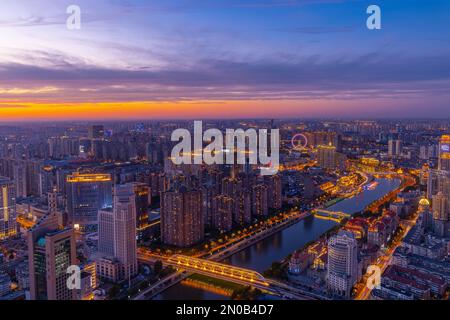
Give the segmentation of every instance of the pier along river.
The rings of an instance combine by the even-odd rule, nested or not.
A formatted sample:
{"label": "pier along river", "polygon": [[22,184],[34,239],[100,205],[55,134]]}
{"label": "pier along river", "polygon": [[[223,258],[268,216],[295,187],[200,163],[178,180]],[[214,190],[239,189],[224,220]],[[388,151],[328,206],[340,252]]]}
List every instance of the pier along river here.
{"label": "pier along river", "polygon": [[[310,216],[297,223],[268,237],[249,247],[235,254],[223,261],[224,262],[232,265],[246,268],[261,272],[269,268],[274,261],[279,261],[286,257],[309,242],[317,239],[327,231],[334,227],[337,223],[330,220],[323,220]],[[377,185],[372,189],[365,190],[352,198],[348,198],[327,208],[330,211],[339,211],[351,214],[361,211],[372,202],[382,197],[396,188],[400,185],[400,180],[396,179],[376,179]],[[175,300],[181,299],[194,300],[223,299],[227,299],[227,297],[201,289],[191,287],[181,283],[169,288],[154,299]]]}

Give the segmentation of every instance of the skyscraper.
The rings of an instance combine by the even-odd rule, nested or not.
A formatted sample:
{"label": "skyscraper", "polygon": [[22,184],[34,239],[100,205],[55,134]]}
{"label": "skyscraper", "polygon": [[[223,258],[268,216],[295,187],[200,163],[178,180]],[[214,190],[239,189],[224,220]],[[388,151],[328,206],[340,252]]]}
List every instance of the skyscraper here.
{"label": "skyscraper", "polygon": [[278,209],[280,209],[282,205],[282,187],[281,176],[277,174],[277,175],[266,176],[267,182],[268,188],[269,208]]}
{"label": "skyscraper", "polygon": [[133,185],[117,185],[114,190],[114,201],[113,205],[114,219],[114,257],[120,262],[120,274],[122,279],[128,279],[137,273],[137,254],[136,231],[136,198]]}
{"label": "skyscraper", "polygon": [[213,227],[221,232],[226,232],[232,230],[232,222],[234,202],[233,199],[225,195],[219,195],[214,197],[212,201],[212,223]]}
{"label": "skyscraper", "polygon": [[149,207],[151,200],[151,191],[149,187],[144,183],[133,182],[131,186],[135,195],[136,207],[136,221],[137,235],[138,239],[144,238],[148,229],[149,221]]}
{"label": "skyscraper", "polygon": [[22,198],[27,196],[27,188],[26,167],[23,162],[24,161],[19,161],[14,164],[13,171],[14,181],[16,189],[16,194],[17,198]]}
{"label": "skyscraper", "polygon": [[16,202],[15,189],[14,185],[10,179],[0,177],[0,240],[3,240],[15,235],[16,235],[17,231],[16,220]]}
{"label": "skyscraper", "polygon": [[263,217],[268,215],[268,188],[265,184],[261,184],[253,187],[252,202],[252,212],[254,216]]}
{"label": "skyscraper", "polygon": [[433,232],[437,235],[443,237],[447,235],[448,230],[449,208],[449,202],[448,197],[441,192],[440,192],[432,197],[433,219]]}
{"label": "skyscraper", "polygon": [[353,285],[356,283],[358,275],[358,262],[357,257],[358,251],[357,241],[355,238],[353,233],[346,231],[340,231],[339,233],[328,240],[328,257],[327,280],[327,287],[332,293],[346,298],[350,298]]}
{"label": "skyscraper", "polygon": [[446,171],[450,171],[450,135],[444,135],[440,138],[439,145],[439,156],[438,169],[441,170]]}
{"label": "skyscraper", "polygon": [[57,216],[53,214],[49,214],[41,219],[28,233],[28,250],[29,264],[30,286],[30,294],[32,300],[73,300],[77,299],[77,290],[71,289],[67,286],[67,281],[70,275],[67,271],[69,267],[76,264],[76,246],[74,233],[73,229],[59,229]]}
{"label": "skyscraper", "polygon": [[244,191],[239,194],[235,200],[237,204],[237,212],[236,210],[235,215],[233,218],[235,223],[239,225],[243,225],[251,223],[251,192],[247,191]]}
{"label": "skyscraper", "polygon": [[185,187],[181,187],[178,191],[173,191],[163,192],[161,199],[161,233],[162,243],[182,247],[190,246],[202,240],[204,236],[204,221],[202,213],[202,195],[200,191],[188,191]]}
{"label": "skyscraper", "polygon": [[336,168],[337,164],[337,156],[336,147],[329,145],[319,145],[317,148],[318,152],[317,153],[317,157],[318,165],[322,168],[326,169],[333,170]]}
{"label": "skyscraper", "polygon": [[102,255],[112,257],[114,256],[114,213],[112,208],[107,208],[99,210],[98,215],[98,233],[99,237],[98,242],[98,250]]}
{"label": "skyscraper", "polygon": [[98,210],[111,207],[112,201],[112,179],[110,174],[83,174],[78,172],[71,175],[67,176],[66,180],[67,184],[67,210],[69,223],[78,227],[83,231],[96,230],[97,226]]}

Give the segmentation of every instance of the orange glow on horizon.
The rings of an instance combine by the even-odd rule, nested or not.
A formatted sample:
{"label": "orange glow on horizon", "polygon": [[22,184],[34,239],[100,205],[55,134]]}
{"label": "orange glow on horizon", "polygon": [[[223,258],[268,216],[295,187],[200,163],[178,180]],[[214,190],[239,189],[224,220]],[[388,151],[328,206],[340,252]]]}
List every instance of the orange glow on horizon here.
{"label": "orange glow on horizon", "polygon": [[355,102],[328,100],[253,100],[204,101],[141,101],[119,102],[95,102],[91,103],[85,102],[75,103],[17,102],[13,101],[7,102],[0,102],[0,122],[4,121],[63,120],[123,120],[168,119],[222,118],[284,117],[291,117],[296,116],[300,117],[317,116],[318,113],[325,116],[333,114],[350,114],[359,109],[359,103]]}

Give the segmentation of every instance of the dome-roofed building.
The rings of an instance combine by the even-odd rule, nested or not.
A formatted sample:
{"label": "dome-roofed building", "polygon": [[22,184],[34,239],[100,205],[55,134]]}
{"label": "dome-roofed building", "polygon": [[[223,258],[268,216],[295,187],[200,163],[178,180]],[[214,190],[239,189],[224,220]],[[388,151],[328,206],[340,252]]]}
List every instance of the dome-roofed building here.
{"label": "dome-roofed building", "polygon": [[425,206],[429,207],[430,205],[430,203],[428,199],[424,198],[422,198],[419,202],[419,206]]}

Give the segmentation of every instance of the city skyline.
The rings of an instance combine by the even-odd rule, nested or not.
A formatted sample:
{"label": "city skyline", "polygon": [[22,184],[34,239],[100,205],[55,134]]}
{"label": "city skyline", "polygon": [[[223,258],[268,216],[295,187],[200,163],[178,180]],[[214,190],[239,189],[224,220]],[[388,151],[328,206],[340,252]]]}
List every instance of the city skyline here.
{"label": "city skyline", "polygon": [[[277,316],[287,311],[290,318],[308,302],[355,301],[446,301],[450,300],[450,46],[450,0],[16,0],[0,9],[0,262],[0,301],[37,300],[104,301],[118,307],[127,301],[139,301],[155,314],[197,316],[204,318],[231,316]],[[314,312],[325,310],[314,302]],[[130,310],[119,307],[125,315]]]}
{"label": "city skyline", "polygon": [[166,4],[156,1],[76,1],[81,10],[81,30],[68,30],[66,26],[68,1],[61,1],[49,7],[47,1],[34,2],[25,0],[13,3],[0,13],[0,31],[5,40],[0,47],[0,118],[2,122],[50,120],[101,120],[233,118],[334,118],[440,118],[446,116],[450,103],[448,85],[450,81],[450,36],[445,31],[449,25],[449,3],[444,1],[409,1],[407,6],[401,1],[378,1],[382,14],[382,30],[368,30],[366,25],[368,1],[261,1],[244,4],[234,1],[176,1]]}
{"label": "city skyline", "polygon": [[[269,127],[279,132],[279,162],[276,175],[262,175],[258,163],[233,164],[175,163],[172,152],[176,146],[171,136],[181,124],[174,121],[44,124],[33,126],[22,124],[0,126],[0,300],[266,300],[275,299],[290,300],[447,300],[450,264],[448,252],[450,218],[450,121],[363,121],[273,120],[212,120],[205,122],[205,128],[218,131],[237,126],[249,131]],[[240,148],[226,147],[239,156]],[[299,143],[292,142],[299,134],[304,141]],[[195,157],[199,152],[190,150],[190,156]],[[196,128],[188,125],[190,131],[195,133]]]}

